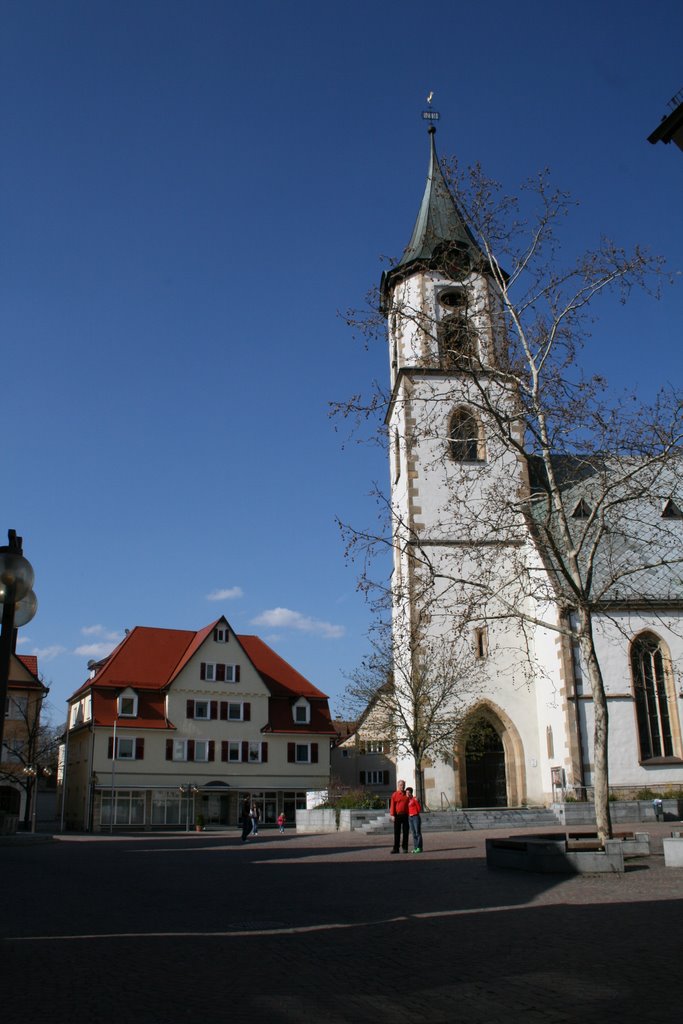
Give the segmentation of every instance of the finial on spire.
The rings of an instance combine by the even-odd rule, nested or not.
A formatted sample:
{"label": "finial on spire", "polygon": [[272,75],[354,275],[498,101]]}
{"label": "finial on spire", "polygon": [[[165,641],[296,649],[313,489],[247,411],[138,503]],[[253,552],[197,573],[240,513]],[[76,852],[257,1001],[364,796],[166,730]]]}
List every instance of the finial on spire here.
{"label": "finial on spire", "polygon": [[[432,109],[433,91],[430,91],[427,97],[428,110],[422,112],[422,118],[431,122],[439,120],[440,114],[436,111]],[[436,130],[435,125],[431,124],[428,130],[429,134],[434,134]]]}

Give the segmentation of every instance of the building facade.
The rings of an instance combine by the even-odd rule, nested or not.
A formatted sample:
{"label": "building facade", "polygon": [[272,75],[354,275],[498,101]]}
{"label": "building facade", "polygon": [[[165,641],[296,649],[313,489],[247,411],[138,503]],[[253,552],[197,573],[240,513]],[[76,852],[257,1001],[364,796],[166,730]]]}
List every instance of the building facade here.
{"label": "building facade", "polygon": [[[395,663],[419,657],[425,666],[438,648],[451,650],[459,665],[460,697],[468,707],[448,753],[422,764],[426,800],[432,807],[543,804],[563,796],[590,797],[593,778],[593,702],[577,650],[559,626],[572,614],[571,602],[554,583],[552,561],[533,522],[534,488],[530,464],[489,425],[493,417],[510,424],[510,436],[523,443],[524,425],[518,421],[515,394],[504,373],[506,343],[501,295],[482,251],[461,215],[440,170],[432,127],[427,184],[411,239],[400,261],[381,278],[381,307],[388,324],[391,396],[386,422],[389,434],[394,563],[392,584]],[[683,746],[681,741],[683,586],[681,579],[683,501],[674,495],[667,500],[653,493],[644,497],[642,516],[675,553],[662,558],[671,567],[643,579],[641,594],[608,594],[610,614],[594,616],[595,636],[604,677],[610,717],[610,783],[616,789],[683,787]],[[574,481],[577,522],[591,501],[591,480]],[[518,567],[523,564],[526,577],[541,580],[536,593],[518,588]],[[409,757],[399,758],[398,775],[412,780],[416,770]],[[486,584],[487,608],[472,600],[479,580]],[[411,664],[395,678],[411,676]],[[595,481],[605,467],[594,467]]]}
{"label": "building facade", "polygon": [[[2,749],[0,756],[0,810],[19,819],[27,819],[31,809],[27,805],[31,800],[34,785],[42,767],[34,762],[41,752],[40,737],[40,714],[43,701],[49,690],[38,677],[38,661],[36,656],[12,654],[7,692]],[[37,773],[29,777],[28,772]]]}
{"label": "building facade", "polygon": [[245,798],[258,806],[262,825],[274,824],[282,811],[294,823],[296,808],[306,808],[306,792],[325,790],[329,780],[332,729],[327,697],[256,636],[237,636],[223,617],[198,632],[135,627],[107,659],[91,667],[91,678],[70,697],[64,776],[63,815],[66,828],[102,831],[121,829],[175,829],[237,825]]}

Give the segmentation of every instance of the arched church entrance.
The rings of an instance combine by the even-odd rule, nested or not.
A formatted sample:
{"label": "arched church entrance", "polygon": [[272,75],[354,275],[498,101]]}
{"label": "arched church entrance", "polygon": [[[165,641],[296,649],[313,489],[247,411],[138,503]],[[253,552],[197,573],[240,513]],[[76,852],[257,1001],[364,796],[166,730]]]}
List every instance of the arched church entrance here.
{"label": "arched church entrance", "polygon": [[455,786],[456,802],[463,807],[516,807],[526,803],[526,778],[523,746],[518,731],[509,717],[501,708],[489,702],[484,702],[472,710],[463,724],[455,747]]}
{"label": "arched church entrance", "polygon": [[490,722],[483,718],[477,720],[472,726],[466,741],[466,771],[467,801],[469,807],[501,807],[507,805],[507,793],[505,767],[505,757],[502,739]]}

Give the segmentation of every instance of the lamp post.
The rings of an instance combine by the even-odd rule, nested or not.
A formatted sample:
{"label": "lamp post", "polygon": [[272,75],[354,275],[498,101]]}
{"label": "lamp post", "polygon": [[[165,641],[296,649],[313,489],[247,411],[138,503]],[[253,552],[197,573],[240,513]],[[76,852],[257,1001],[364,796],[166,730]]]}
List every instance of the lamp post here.
{"label": "lamp post", "polygon": [[8,544],[0,547],[0,602],[2,606],[2,624],[0,634],[0,757],[1,757],[7,696],[11,666],[11,658],[16,646],[16,629],[32,620],[37,610],[37,598],[32,589],[34,578],[34,572],[30,563],[23,555],[22,538],[18,537],[15,530],[9,529],[8,534]]}

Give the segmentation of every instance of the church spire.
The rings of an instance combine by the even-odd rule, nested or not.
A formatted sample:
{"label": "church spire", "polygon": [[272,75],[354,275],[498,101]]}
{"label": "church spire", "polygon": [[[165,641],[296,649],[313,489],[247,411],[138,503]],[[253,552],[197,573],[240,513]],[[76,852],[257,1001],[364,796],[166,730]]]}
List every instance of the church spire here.
{"label": "church spire", "polygon": [[482,257],[478,244],[465,222],[445,181],[438,159],[435,143],[436,126],[430,125],[428,130],[430,138],[430,154],[426,186],[411,238],[401,258],[393,268],[383,275],[381,287],[383,306],[388,297],[387,290],[395,282],[421,267],[453,263],[454,257],[470,265],[480,261]]}

